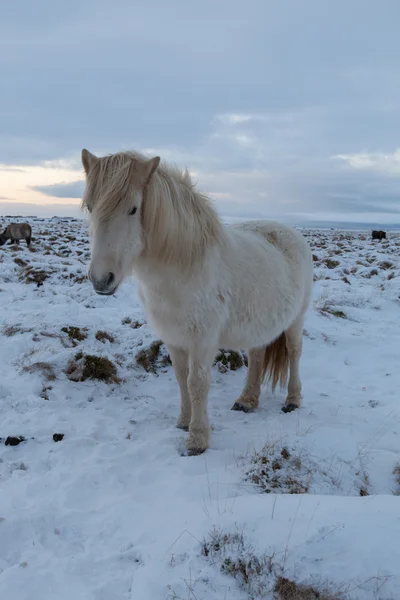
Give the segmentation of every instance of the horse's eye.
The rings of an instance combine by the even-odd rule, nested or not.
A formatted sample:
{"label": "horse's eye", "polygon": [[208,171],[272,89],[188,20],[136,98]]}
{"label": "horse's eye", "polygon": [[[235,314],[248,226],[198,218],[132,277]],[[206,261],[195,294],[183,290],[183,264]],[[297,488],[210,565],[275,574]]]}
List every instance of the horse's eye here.
{"label": "horse's eye", "polygon": [[134,215],[136,212],[137,211],[137,207],[135,207],[130,211],[129,215]]}

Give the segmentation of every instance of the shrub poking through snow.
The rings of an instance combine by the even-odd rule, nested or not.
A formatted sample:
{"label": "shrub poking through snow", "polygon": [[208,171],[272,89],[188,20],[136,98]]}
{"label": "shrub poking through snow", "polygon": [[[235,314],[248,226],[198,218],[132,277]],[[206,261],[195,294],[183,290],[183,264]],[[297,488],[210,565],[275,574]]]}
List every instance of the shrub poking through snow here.
{"label": "shrub poking through snow", "polygon": [[395,477],[395,478],[398,488],[395,492],[396,495],[400,495],[400,463],[396,465],[393,470],[393,474]]}
{"label": "shrub poking through snow", "polygon": [[326,316],[330,315],[338,318],[347,319],[347,316],[345,312],[340,309],[335,308],[335,306],[329,301],[325,301],[322,305],[317,308],[318,312],[323,315]]}
{"label": "shrub poking through snow", "polygon": [[[149,373],[158,374],[158,369],[164,369],[172,364],[170,357],[165,346],[161,340],[158,340],[153,342],[147,347],[140,350],[136,355],[136,363],[141,366]],[[230,370],[235,371],[247,364],[247,358],[245,354],[239,352],[228,350],[219,350],[214,362],[214,366],[216,365],[220,371],[224,373]]]}
{"label": "shrub poking through snow", "polygon": [[68,338],[70,339],[74,346],[76,346],[78,341],[79,342],[84,341],[87,337],[87,330],[86,328],[82,329],[76,326],[67,326],[69,327],[64,327],[60,330],[64,333],[67,334]]}
{"label": "shrub poking through snow", "polygon": [[99,330],[96,334],[95,336],[97,340],[104,343],[107,341],[111,343],[115,342],[115,338],[110,334],[108,332]]}
{"label": "shrub poking through snow", "polygon": [[207,561],[214,566],[219,566],[221,572],[233,578],[240,589],[244,591],[249,600],[264,600],[268,598],[279,600],[345,600],[345,596],[340,593],[334,593],[329,590],[329,586],[321,582],[319,585],[310,585],[303,582],[299,583],[283,576],[283,566],[278,560],[273,551],[264,554],[256,551],[247,542],[242,532],[228,533],[214,527],[207,539],[202,543],[201,552]]}
{"label": "shrub poking through snow", "polygon": [[11,337],[17,334],[28,333],[26,332],[30,332],[33,330],[30,328],[26,328],[17,324],[15,325],[4,326],[1,331],[2,335],[9,337]]}
{"label": "shrub poking through snow", "polygon": [[395,266],[392,262],[388,261],[383,261],[379,263],[380,268],[384,270],[393,269]]}
{"label": "shrub poking through snow", "polygon": [[219,350],[219,351],[214,361],[214,365],[216,365],[220,372],[225,372],[228,370],[236,371],[245,365],[247,367],[247,357],[242,353],[230,350]]}
{"label": "shrub poking through snow", "polygon": [[238,586],[247,592],[249,599],[257,600],[267,596],[268,591],[272,591],[274,583],[273,571],[274,567],[274,553],[270,556],[266,555],[257,555],[251,547],[246,545],[243,534],[238,532],[231,533],[227,532],[223,532],[215,527],[211,532],[208,539],[203,541],[201,551],[203,556],[213,564],[219,564],[222,572],[234,578],[237,582]]}
{"label": "shrub poking through snow", "polygon": [[122,324],[130,325],[130,327],[134,329],[138,329],[144,325],[144,323],[137,320],[133,320],[129,317],[125,317],[122,321]]}
{"label": "shrub poking through snow", "polygon": [[116,367],[112,361],[105,357],[84,354],[80,351],[69,363],[66,372],[69,379],[76,382],[80,381],[81,382],[88,380],[86,379],[99,380],[108,383],[114,383],[119,384],[121,381],[118,375]]}
{"label": "shrub poking through snow", "polygon": [[20,276],[20,280],[24,281],[28,284],[35,283],[38,287],[42,285],[49,277],[51,273],[43,269],[37,268],[32,267],[34,266],[28,266],[21,271]]}
{"label": "shrub poking through snow", "polygon": [[378,270],[375,268],[367,272],[362,275],[365,278],[369,279],[373,277],[374,276],[378,275]]}
{"label": "shrub poking through snow", "polygon": [[313,586],[301,584],[281,576],[277,578],[274,590],[277,596],[277,600],[344,600],[344,595],[340,593],[330,593],[329,590],[317,589]]}
{"label": "shrub poking through snow", "polygon": [[265,444],[261,450],[254,453],[250,460],[250,464],[246,461],[245,479],[252,482],[260,488],[263,493],[277,493],[302,494],[308,492],[312,479],[312,469],[307,465],[305,460],[300,456],[291,452],[285,447],[279,450],[276,444]]}
{"label": "shrub poking through snow", "polygon": [[18,257],[14,259],[14,263],[21,267],[25,267],[29,264],[26,261],[19,257]]}
{"label": "shrub poking through snow", "polygon": [[323,261],[323,262],[328,269],[333,269],[337,268],[340,264],[341,263],[337,260],[331,259],[332,258],[328,258]]}
{"label": "shrub poking through snow", "polygon": [[37,362],[30,365],[23,366],[23,371],[30,373],[36,373],[38,372],[42,374],[46,380],[51,381],[55,381],[56,377],[53,366],[49,363],[43,362]]}
{"label": "shrub poking through snow", "polygon": [[156,340],[147,347],[140,350],[136,355],[136,363],[142,367],[148,373],[158,374],[158,369],[164,369],[172,364],[170,357],[166,350],[165,346],[161,340]]}

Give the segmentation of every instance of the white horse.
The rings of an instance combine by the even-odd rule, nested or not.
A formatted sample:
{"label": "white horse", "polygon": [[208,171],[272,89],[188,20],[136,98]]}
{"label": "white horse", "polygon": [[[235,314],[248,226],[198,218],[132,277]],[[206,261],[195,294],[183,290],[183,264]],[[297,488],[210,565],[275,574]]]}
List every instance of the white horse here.
{"label": "white horse", "polygon": [[269,221],[254,221],[228,227],[222,224],[208,198],[196,191],[188,173],[161,163],[159,157],[149,159],[136,152],[123,152],[98,158],[85,149],[81,153],[86,176],[86,187],[83,204],[90,212],[92,245],[89,277],[97,294],[112,295],[126,276],[134,273],[139,283],[139,293],[151,324],[168,347],[181,394],[181,408],[177,426],[188,431],[187,448],[190,455],[200,454],[208,448],[210,432],[207,410],[211,366],[219,348],[248,349],[249,362],[245,387],[232,409],[248,412],[258,408],[261,385],[267,374],[272,381],[272,387],[285,385],[290,367],[288,390],[284,412],[289,412],[301,405],[301,384],[299,373],[304,318],[310,302],[313,277],[312,253],[304,237],[294,229]]}

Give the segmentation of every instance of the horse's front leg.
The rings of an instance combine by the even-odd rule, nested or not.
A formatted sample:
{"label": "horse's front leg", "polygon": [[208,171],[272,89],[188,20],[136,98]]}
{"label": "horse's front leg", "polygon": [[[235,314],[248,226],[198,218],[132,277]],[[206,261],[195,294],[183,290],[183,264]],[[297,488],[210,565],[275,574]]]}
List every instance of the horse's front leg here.
{"label": "horse's front leg", "polygon": [[187,447],[189,455],[198,455],[204,452],[209,446],[210,430],[207,407],[211,376],[210,372],[212,363],[216,354],[216,350],[208,350],[202,353],[197,349],[195,353],[189,355],[189,364],[188,387],[191,400],[192,412],[189,427],[189,436],[187,442]]}
{"label": "horse's front leg", "polygon": [[177,423],[177,427],[186,431],[188,431],[192,413],[191,402],[188,387],[189,363],[189,357],[188,352],[182,349],[168,345],[168,349],[180,390],[181,402],[180,414]]}

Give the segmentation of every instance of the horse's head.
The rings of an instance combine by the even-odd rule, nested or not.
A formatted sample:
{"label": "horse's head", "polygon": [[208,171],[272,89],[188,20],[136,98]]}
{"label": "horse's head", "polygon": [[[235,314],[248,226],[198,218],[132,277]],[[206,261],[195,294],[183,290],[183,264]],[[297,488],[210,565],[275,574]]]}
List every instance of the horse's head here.
{"label": "horse's head", "polygon": [[151,177],[159,165],[160,157],[148,159],[129,153],[120,153],[104,157],[96,157],[84,148],[82,152],[82,161],[86,176],[86,189],[82,204],[89,210],[92,242],[89,277],[96,292],[103,295],[110,295],[114,293],[124,278],[131,274],[134,261],[142,252],[144,245],[142,223],[142,208],[144,191]]}

